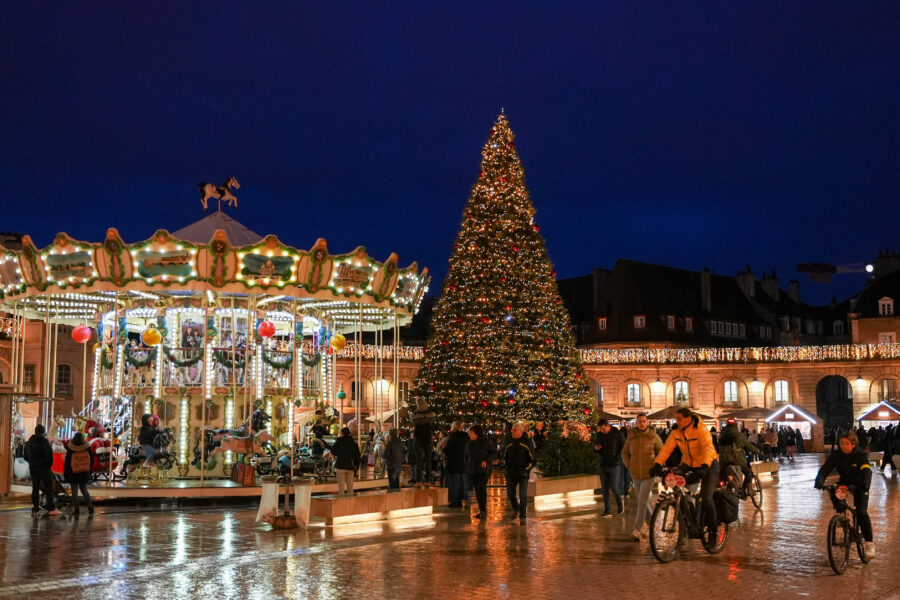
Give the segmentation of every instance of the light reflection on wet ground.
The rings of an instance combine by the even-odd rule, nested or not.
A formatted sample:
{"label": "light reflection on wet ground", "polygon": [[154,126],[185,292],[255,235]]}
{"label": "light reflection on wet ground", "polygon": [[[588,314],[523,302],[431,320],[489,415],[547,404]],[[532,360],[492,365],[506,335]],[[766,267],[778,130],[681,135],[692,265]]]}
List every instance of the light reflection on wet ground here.
{"label": "light reflection on wet ground", "polygon": [[866,567],[854,556],[845,576],[833,576],[824,553],[824,533],[831,514],[827,497],[811,487],[822,455],[802,455],[793,464],[784,464],[778,481],[765,480],[762,512],[743,502],[740,522],[733,527],[727,548],[718,556],[707,555],[696,541],[690,541],[681,561],[662,566],[653,559],[647,542],[629,541],[634,505],[631,499],[626,518],[598,519],[600,505],[532,515],[525,527],[506,519],[500,488],[492,488],[488,523],[472,522],[467,511],[443,510],[435,517],[327,528],[314,524],[308,531],[278,532],[254,524],[255,509],[231,508],[216,510],[179,509],[168,512],[101,512],[94,518],[75,521],[58,518],[32,520],[27,509],[0,512],[0,597],[141,598],[191,599],[392,597],[555,598],[573,594],[622,598],[675,598],[774,597],[883,598],[900,597],[900,575],[894,567],[900,557],[900,546],[889,541],[897,539],[900,480],[875,472],[870,502],[879,556]]}

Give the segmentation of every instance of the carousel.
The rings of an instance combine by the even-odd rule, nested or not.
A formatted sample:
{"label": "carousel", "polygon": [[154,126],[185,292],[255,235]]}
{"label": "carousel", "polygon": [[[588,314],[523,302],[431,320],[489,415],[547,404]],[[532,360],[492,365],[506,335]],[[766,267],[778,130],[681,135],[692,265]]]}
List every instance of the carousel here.
{"label": "carousel", "polygon": [[[44,348],[45,387],[41,394],[41,423],[55,423],[56,450],[60,453],[75,430],[84,432],[95,451],[94,479],[120,488],[149,475],[140,467],[143,458],[137,438],[141,425],[156,425],[154,479],[202,482],[222,478],[252,485],[255,478],[236,471],[254,468],[259,475],[286,453],[293,463],[302,432],[311,421],[347,422],[340,412],[346,393],[336,385],[336,362],[339,357],[360,369],[364,360],[374,361],[376,373],[398,381],[398,328],[410,322],[429,284],[427,269],[419,271],[416,263],[400,269],[396,253],[382,262],[370,257],[363,246],[345,254],[332,254],[323,238],[306,251],[287,245],[273,235],[259,236],[219,210],[174,233],[160,229],[145,241],[127,244],[113,227],[100,242],[78,241],[61,232],[49,247],[39,248],[25,235],[19,250],[0,249],[0,303],[13,320],[13,331],[21,333],[35,319],[43,322],[48,333],[70,325],[72,339],[82,344],[86,386],[82,410],[58,414],[52,382],[56,348],[50,333]],[[15,335],[12,347],[12,389],[24,390],[24,335]],[[383,397],[374,414],[396,420],[401,408],[397,393]],[[37,399],[14,392],[12,423],[16,423],[16,405]],[[375,341],[376,353],[362,352],[363,333]],[[390,332],[391,345],[384,345],[385,332]]]}

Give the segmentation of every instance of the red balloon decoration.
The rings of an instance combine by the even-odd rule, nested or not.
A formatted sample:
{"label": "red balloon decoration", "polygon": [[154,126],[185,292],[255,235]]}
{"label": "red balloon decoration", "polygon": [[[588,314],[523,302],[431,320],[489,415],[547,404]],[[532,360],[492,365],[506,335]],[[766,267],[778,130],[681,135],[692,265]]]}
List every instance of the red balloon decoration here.
{"label": "red balloon decoration", "polygon": [[275,324],[270,321],[263,321],[258,325],[257,333],[263,338],[271,338],[275,334],[276,330]]}
{"label": "red balloon decoration", "polygon": [[79,325],[73,329],[71,334],[72,338],[75,342],[83,344],[90,340],[92,333],[91,329],[84,325]]}

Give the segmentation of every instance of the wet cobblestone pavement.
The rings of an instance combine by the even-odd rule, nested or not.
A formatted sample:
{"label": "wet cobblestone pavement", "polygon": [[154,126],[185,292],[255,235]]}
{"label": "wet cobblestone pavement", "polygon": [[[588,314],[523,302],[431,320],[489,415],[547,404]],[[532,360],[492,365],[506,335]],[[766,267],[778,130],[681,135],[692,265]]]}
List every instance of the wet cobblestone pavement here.
{"label": "wet cobblestone pavement", "polygon": [[472,521],[469,511],[442,509],[433,517],[327,528],[314,523],[307,531],[279,532],[254,524],[255,509],[188,509],[142,512],[115,507],[101,508],[92,519],[31,518],[28,509],[0,511],[0,598],[159,598],[169,600],[201,598],[229,599],[318,598],[556,598],[567,597],[662,598],[900,598],[898,510],[900,506],[900,479],[874,472],[870,506],[879,556],[866,566],[854,555],[844,576],[833,575],[826,559],[824,537],[831,511],[826,495],[811,488],[822,455],[801,455],[794,463],[784,464],[778,481],[764,477],[764,509],[756,512],[749,502],[742,503],[740,521],[733,526],[727,548],[717,556],[706,555],[697,541],[690,541],[680,560],[663,566],[652,557],[647,541],[632,542],[630,536],[635,501],[630,499],[625,517],[598,518],[600,504],[535,514],[523,525],[507,519],[501,489],[492,487],[488,523]]}

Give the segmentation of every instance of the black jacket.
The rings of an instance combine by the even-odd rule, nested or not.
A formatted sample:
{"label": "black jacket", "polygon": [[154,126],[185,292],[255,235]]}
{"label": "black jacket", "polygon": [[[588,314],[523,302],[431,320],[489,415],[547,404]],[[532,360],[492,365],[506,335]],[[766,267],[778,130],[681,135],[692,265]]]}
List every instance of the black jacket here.
{"label": "black jacket", "polygon": [[748,466],[746,453],[761,454],[760,450],[749,442],[741,431],[734,425],[728,424],[722,431],[719,438],[719,446],[718,451],[722,467],[731,464],[741,466]]}
{"label": "black jacket", "polygon": [[826,478],[834,469],[840,474],[839,485],[852,485],[862,490],[868,490],[871,480],[872,472],[867,453],[857,446],[847,455],[839,449],[832,453],[818,472],[815,483],[816,487],[823,487]]}
{"label": "black jacket", "polygon": [[457,475],[466,473],[466,453],[469,440],[467,433],[460,431],[456,431],[449,434],[447,441],[444,447],[444,453],[446,457],[445,473]]}
{"label": "black jacket", "polygon": [[[485,475],[490,473],[492,469],[492,465],[497,455],[497,451],[493,442],[486,437],[482,437],[474,441],[469,440],[467,448],[468,458],[468,469],[469,473],[479,475]],[[481,462],[486,462],[488,467],[484,468],[481,467]]]}
{"label": "black jacket", "polygon": [[593,445],[595,451],[599,456],[599,465],[611,467],[621,464],[621,453],[624,445],[624,441],[621,434],[618,430],[611,428],[609,432],[604,434],[598,431],[594,434]]}
{"label": "black jacket", "polygon": [[341,436],[331,447],[331,453],[336,457],[335,468],[340,469],[356,471],[360,467],[361,456],[359,448],[356,442],[349,436]]}
{"label": "black jacket", "polygon": [[87,452],[89,457],[89,463],[93,466],[94,454],[89,444],[85,443],[81,446],[75,446],[74,442],[69,442],[69,446],[67,449],[64,462],[64,475],[65,481],[71,484],[89,483],[91,472],[90,470],[80,473],[73,473],[71,469],[71,461],[72,457],[75,452]]}
{"label": "black jacket", "polygon": [[142,425],[139,432],[138,439],[138,443],[141,445],[153,445],[156,436],[159,432],[158,428],[147,425]]}
{"label": "black jacket", "polygon": [[504,456],[505,470],[507,475],[514,478],[520,478],[529,474],[534,465],[534,452],[531,443],[525,435],[518,439],[510,438],[504,449]]}
{"label": "black jacket", "polygon": [[424,410],[416,410],[413,415],[412,419],[414,424],[414,441],[416,446],[427,448],[433,445],[432,437],[433,433],[433,428],[432,424],[435,414],[429,407]]}
{"label": "black jacket", "polygon": [[33,434],[24,445],[24,457],[32,471],[43,471],[50,470],[53,462],[53,453],[52,448],[47,438],[42,435]]}
{"label": "black jacket", "polygon": [[396,471],[402,469],[403,462],[406,452],[404,445],[401,439],[395,437],[390,439],[385,446],[382,458],[388,470]]}

